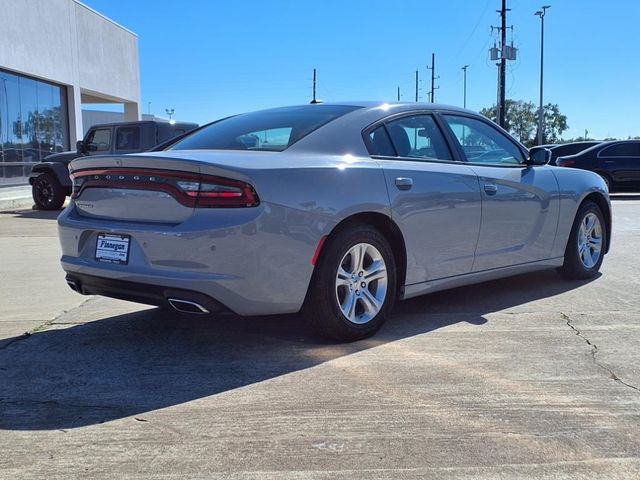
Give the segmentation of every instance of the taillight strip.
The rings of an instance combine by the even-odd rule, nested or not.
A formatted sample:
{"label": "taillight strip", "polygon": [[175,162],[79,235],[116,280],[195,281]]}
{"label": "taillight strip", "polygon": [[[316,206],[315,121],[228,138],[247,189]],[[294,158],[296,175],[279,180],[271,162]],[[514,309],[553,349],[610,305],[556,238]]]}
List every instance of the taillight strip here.
{"label": "taillight strip", "polygon": [[[221,177],[188,172],[179,172],[166,170],[125,168],[107,169],[90,169],[74,171],[71,175],[74,185],[72,198],[78,198],[86,188],[117,188],[161,191],[170,195],[183,205],[192,208],[251,207],[259,205],[258,196],[251,185],[243,181]],[[197,181],[197,190],[182,188],[185,182],[189,182],[192,187]],[[216,187],[222,191],[215,191]]]}

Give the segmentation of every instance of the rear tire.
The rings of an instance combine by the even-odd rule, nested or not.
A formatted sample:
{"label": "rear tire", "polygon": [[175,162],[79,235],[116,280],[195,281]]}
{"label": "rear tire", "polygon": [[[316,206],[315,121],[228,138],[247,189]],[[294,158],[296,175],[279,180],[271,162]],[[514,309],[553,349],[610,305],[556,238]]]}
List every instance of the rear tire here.
{"label": "rear tire", "polygon": [[396,268],[394,256],[389,244],[383,235],[372,227],[365,225],[357,225],[341,231],[328,239],[317,263],[304,311],[311,321],[316,331],[323,336],[345,342],[355,341],[371,336],[381,327],[393,305],[396,293]]}
{"label": "rear tire", "polygon": [[580,280],[594,277],[599,270],[602,263],[608,234],[601,209],[593,201],[586,201],[579,208],[573,223],[570,236],[566,247],[563,265],[560,269],[560,273],[566,278],[574,280]]}
{"label": "rear tire", "polygon": [[63,188],[56,178],[49,173],[43,173],[34,179],[32,187],[32,196],[37,208],[41,210],[59,210],[64,203],[66,195]]}

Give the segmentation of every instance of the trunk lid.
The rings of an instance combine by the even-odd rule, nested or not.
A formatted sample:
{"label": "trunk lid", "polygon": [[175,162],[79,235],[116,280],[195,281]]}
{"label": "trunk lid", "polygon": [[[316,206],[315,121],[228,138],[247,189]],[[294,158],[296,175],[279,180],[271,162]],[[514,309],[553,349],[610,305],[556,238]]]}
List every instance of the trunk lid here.
{"label": "trunk lid", "polygon": [[122,156],[97,156],[80,158],[72,162],[69,169],[74,183],[74,191],[73,198],[79,215],[93,218],[153,223],[177,224],[185,221],[193,215],[196,202],[194,197],[200,188],[201,175],[217,175],[225,179],[246,180],[245,176],[238,171],[208,162],[189,158],[176,158],[174,151],[170,157],[165,151],[149,154],[142,154]]}

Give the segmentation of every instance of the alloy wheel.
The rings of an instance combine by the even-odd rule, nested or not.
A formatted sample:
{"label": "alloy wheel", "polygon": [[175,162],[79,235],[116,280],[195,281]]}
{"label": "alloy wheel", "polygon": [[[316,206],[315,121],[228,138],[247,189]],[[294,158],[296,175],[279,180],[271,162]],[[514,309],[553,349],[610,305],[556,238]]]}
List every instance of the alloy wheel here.
{"label": "alloy wheel", "polygon": [[372,245],[367,243],[358,243],[350,248],[343,257],[338,267],[335,284],[336,299],[343,314],[350,322],[357,324],[365,324],[375,317],[383,307],[387,291],[388,277],[387,267],[380,251]]}
{"label": "alloy wheel", "polygon": [[601,254],[603,238],[602,237],[602,227],[599,219],[596,214],[590,212],[583,218],[578,235],[578,253],[583,266],[589,269],[594,267],[599,261]]}

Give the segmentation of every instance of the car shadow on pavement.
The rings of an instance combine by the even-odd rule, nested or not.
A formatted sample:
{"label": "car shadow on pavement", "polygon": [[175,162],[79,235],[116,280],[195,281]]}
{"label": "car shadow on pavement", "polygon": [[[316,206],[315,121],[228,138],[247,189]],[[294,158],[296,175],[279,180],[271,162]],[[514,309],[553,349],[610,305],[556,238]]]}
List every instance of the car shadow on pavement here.
{"label": "car shadow on pavement", "polygon": [[151,309],[71,326],[54,325],[52,329],[8,340],[0,349],[0,430],[42,430],[65,429],[97,424],[187,402],[242,387],[321,364],[325,362],[402,339],[424,334],[460,322],[480,325],[487,322],[483,315],[576,288],[586,282],[565,282],[552,271],[531,274],[433,294],[398,304],[393,316],[374,338],[348,344],[337,344],[316,338],[306,325],[301,315],[245,318],[234,316],[206,319],[199,317],[184,319],[159,309]]}

